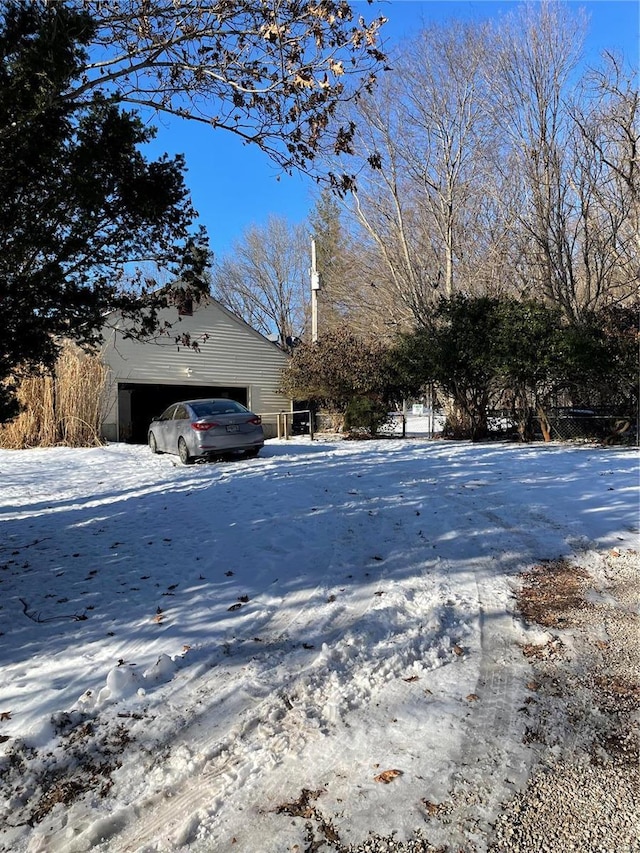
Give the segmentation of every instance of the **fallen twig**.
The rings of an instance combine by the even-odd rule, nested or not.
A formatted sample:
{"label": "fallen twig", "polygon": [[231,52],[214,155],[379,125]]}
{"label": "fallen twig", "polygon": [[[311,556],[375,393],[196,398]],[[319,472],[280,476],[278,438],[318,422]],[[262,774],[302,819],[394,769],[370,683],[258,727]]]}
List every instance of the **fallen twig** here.
{"label": "fallen twig", "polygon": [[24,599],[20,598],[20,600],[23,606],[23,612],[27,617],[36,623],[40,624],[58,620],[86,621],[88,617],[84,614],[76,614],[62,615],[42,618],[39,611],[36,613],[28,611],[28,604]]}
{"label": "fallen twig", "polygon": [[11,550],[15,552],[29,548],[39,544],[44,541],[52,537],[44,537],[41,539],[37,539],[25,545],[16,545],[0,546],[0,550],[7,551]]}

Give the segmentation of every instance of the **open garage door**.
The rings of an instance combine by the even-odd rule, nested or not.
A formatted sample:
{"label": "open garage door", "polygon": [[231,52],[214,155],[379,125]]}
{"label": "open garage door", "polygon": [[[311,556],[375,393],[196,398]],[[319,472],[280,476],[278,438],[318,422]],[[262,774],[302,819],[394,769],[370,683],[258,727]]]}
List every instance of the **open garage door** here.
{"label": "open garage door", "polygon": [[233,399],[247,406],[247,388],[194,385],[161,385],[130,383],[118,383],[118,394],[119,440],[131,443],[146,443],[149,423],[173,402],[192,399],[218,397]]}

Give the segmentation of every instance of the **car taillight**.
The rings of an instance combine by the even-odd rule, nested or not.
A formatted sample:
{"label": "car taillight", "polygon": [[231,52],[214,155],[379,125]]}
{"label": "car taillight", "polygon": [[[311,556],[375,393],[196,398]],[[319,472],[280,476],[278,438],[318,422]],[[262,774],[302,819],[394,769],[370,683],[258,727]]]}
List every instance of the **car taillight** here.
{"label": "car taillight", "polygon": [[248,423],[251,423],[256,425],[260,425],[261,423],[261,418],[260,416],[256,416],[248,420]]}
{"label": "car taillight", "polygon": [[218,424],[214,422],[196,422],[191,424],[191,428],[197,431],[206,431],[214,427],[218,426]]}

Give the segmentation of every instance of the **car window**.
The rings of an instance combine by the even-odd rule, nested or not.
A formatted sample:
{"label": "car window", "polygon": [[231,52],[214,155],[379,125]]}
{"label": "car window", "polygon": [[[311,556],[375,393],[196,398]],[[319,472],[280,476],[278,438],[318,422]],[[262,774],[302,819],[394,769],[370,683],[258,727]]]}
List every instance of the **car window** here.
{"label": "car window", "polygon": [[248,409],[235,401],[231,400],[218,400],[216,401],[208,401],[196,403],[192,403],[191,407],[193,411],[198,418],[207,417],[213,415],[229,413],[245,413],[249,411]]}
{"label": "car window", "polygon": [[189,419],[189,414],[185,406],[181,405],[178,405],[173,416],[173,420],[178,420]]}
{"label": "car window", "polygon": [[175,404],[172,404],[159,416],[158,421],[164,421],[172,419],[172,414],[175,408]]}

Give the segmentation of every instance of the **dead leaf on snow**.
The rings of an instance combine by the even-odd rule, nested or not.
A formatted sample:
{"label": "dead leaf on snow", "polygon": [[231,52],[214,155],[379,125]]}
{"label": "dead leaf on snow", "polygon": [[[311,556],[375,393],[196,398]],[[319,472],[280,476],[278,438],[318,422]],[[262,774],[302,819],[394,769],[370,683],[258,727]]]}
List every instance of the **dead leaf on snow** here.
{"label": "dead leaf on snow", "polygon": [[327,791],[324,789],[313,790],[304,788],[297,800],[279,805],[276,810],[276,814],[287,814],[296,817],[310,818],[314,816],[315,808],[311,803]]}
{"label": "dead leaf on snow", "polygon": [[239,602],[234,604],[227,608],[228,611],[235,611],[241,608],[243,603]]}
{"label": "dead leaf on snow", "polygon": [[440,810],[439,804],[434,803],[426,799],[422,799],[422,803],[430,816],[436,815]]}
{"label": "dead leaf on snow", "polygon": [[403,774],[401,770],[395,769],[390,769],[382,772],[374,777],[374,781],[381,783],[388,784],[395,779]]}
{"label": "dead leaf on snow", "polygon": [[475,701],[479,700],[480,697],[476,694],[475,693],[471,693],[466,696],[466,700],[469,701]]}
{"label": "dead leaf on snow", "polygon": [[416,681],[420,679],[418,675],[413,675],[402,679],[406,682],[411,683]]}
{"label": "dead leaf on snow", "polygon": [[163,622],[164,614],[161,612],[157,613],[156,613],[152,620],[155,623],[160,624]]}
{"label": "dead leaf on snow", "polygon": [[10,740],[10,736],[4,735],[0,735],[0,743],[4,743]]}
{"label": "dead leaf on snow", "polygon": [[453,652],[458,656],[459,656],[463,655],[464,651],[464,650],[460,645],[456,644],[452,647]]}
{"label": "dead leaf on snow", "polygon": [[534,691],[536,691],[539,689],[540,685],[537,681],[531,681],[526,684],[527,689]]}
{"label": "dead leaf on snow", "polygon": [[0,721],[5,721],[10,720],[12,716],[12,712],[8,711],[6,712],[0,712]]}

